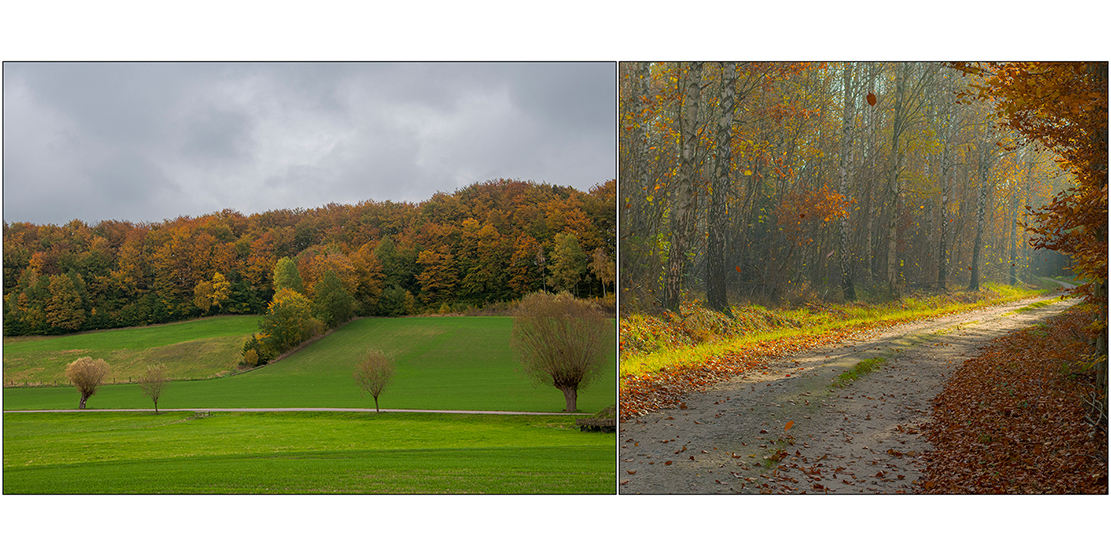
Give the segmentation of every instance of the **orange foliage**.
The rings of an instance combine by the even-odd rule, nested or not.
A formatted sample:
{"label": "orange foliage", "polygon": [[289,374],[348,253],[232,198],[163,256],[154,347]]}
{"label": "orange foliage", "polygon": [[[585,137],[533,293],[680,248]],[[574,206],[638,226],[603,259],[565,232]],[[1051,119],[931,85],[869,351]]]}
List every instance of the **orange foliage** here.
{"label": "orange foliage", "polygon": [[815,233],[819,227],[837,219],[848,215],[848,209],[853,202],[846,199],[838,192],[832,190],[824,185],[818,190],[793,191],[786,194],[777,209],[778,223],[791,244],[800,246],[808,244],[814,240]]}
{"label": "orange foliage", "polygon": [[[1040,142],[1059,156],[1058,163],[1075,177],[1079,185],[1059,194],[1044,208],[1027,209],[1036,221],[1031,229],[1042,236],[1033,242],[1035,247],[1057,250],[1072,256],[1079,277],[1107,284],[1107,223],[1108,219],[1107,158],[1107,62],[1028,62],[1019,63],[962,64],[956,66],[967,73],[983,76],[983,83],[974,86],[976,99],[993,101],[997,113],[1007,126],[1019,132],[1028,139]],[[1105,297],[1089,284],[1083,288],[1091,301],[1106,304]]]}

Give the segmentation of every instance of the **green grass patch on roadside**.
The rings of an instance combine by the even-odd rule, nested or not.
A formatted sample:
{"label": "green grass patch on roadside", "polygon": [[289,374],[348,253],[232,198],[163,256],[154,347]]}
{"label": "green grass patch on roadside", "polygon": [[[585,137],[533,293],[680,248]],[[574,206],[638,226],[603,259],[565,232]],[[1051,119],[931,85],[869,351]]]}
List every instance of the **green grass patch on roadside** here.
{"label": "green grass patch on roadside", "polygon": [[615,493],[615,435],[579,432],[572,417],[435,414],[294,412],[214,413],[202,418],[184,412],[142,413],[9,413],[4,415],[3,494],[228,493]]}
{"label": "green grass patch on roadside", "polygon": [[[242,374],[211,380],[170,382],[159,402],[159,408],[255,408],[278,407],[309,408],[323,407],[352,408],[374,407],[372,398],[362,396],[351,376],[353,369],[368,348],[380,348],[395,359],[395,379],[379,399],[382,408],[468,410],[535,411],[563,411],[565,403],[562,393],[553,387],[538,386],[516,370],[518,363],[508,341],[512,330],[512,317],[451,317],[375,318],[355,320],[282,360]],[[4,388],[4,409],[73,409],[80,398],[72,386],[31,388]],[[611,350],[609,362],[598,380],[579,391],[578,409],[591,414],[616,402],[616,359]],[[136,383],[102,386],[88,401],[89,408],[153,408]],[[191,357],[185,352],[179,359],[163,360],[169,370]]]}
{"label": "green grass patch on roadside", "polygon": [[1060,301],[1060,299],[1051,299],[1047,300],[1039,301],[1023,307],[1021,307],[1013,311],[1013,313],[1021,313],[1031,311],[1040,308],[1048,306]]}
{"label": "green grass patch on roadside", "polygon": [[172,378],[183,379],[207,378],[229,373],[239,361],[244,338],[257,330],[259,316],[224,316],[154,326],[87,332],[61,336],[4,337],[3,362],[4,385],[19,385],[68,384],[64,374],[66,365],[82,356],[103,359],[112,367],[105,383],[127,382],[142,375],[148,366],[162,362],[167,364],[167,371]]}
{"label": "green grass patch on roadside", "polygon": [[834,379],[832,385],[836,387],[843,388],[849,385],[856,380],[865,375],[883,366],[886,361],[884,357],[878,357],[874,358],[861,360],[850,369],[840,374]]}
{"label": "green grass patch on roadside", "polygon": [[[661,317],[631,315],[621,319],[621,376],[640,376],[697,363],[729,353],[742,351],[760,342],[789,338],[820,335],[835,330],[854,326],[904,322],[1003,303],[1047,293],[1047,290],[1034,290],[988,282],[982,292],[950,292],[943,294],[924,293],[907,297],[899,301],[876,304],[861,303],[816,305],[796,309],[771,311],[759,306],[733,307],[735,320],[695,304],[688,304],[679,315],[668,313]],[[713,328],[699,327],[700,323],[727,321]]]}

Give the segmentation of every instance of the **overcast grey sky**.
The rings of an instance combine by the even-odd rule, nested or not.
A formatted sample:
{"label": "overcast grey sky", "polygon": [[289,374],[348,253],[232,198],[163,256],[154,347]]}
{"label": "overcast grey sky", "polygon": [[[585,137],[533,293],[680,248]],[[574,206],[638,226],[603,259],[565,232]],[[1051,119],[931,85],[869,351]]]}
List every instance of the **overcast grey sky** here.
{"label": "overcast grey sky", "polygon": [[279,208],[311,208],[332,202],[353,203],[363,200],[418,201],[492,178],[516,178],[586,189],[616,177],[615,85],[616,67],[614,63],[259,63],[4,63],[4,122],[3,208],[5,221],[61,224],[77,218],[93,225],[100,220],[157,221],[182,215],[196,216],[229,208],[248,214]]}

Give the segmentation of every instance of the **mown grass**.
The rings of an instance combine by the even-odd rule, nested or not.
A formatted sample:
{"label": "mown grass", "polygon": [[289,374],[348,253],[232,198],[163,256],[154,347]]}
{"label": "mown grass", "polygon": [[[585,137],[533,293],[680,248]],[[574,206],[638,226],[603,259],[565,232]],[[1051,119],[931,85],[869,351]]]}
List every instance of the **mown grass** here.
{"label": "mown grass", "polygon": [[[856,326],[903,322],[998,304],[1043,294],[1047,291],[989,283],[982,292],[953,292],[945,294],[919,294],[894,302],[875,304],[860,303],[813,306],[772,311],[759,306],[733,307],[735,318],[730,321],[725,316],[695,306],[688,315],[670,317],[670,322],[637,314],[622,318],[620,376],[643,376],[660,370],[694,364],[729,353],[742,351],[760,342],[788,338],[820,335],[838,329]],[[632,346],[628,346],[627,337],[641,340]]]}
{"label": "mown grass", "polygon": [[164,362],[171,377],[181,379],[205,378],[230,373],[239,360],[244,338],[257,330],[259,316],[225,316],[154,326],[90,332],[61,336],[5,337],[3,359],[4,384],[65,384],[65,367],[74,360],[85,356],[105,360],[112,368],[105,382],[127,382],[144,374],[148,365]]}
{"label": "mown grass", "polygon": [[[362,396],[351,376],[356,363],[368,348],[379,348],[395,358],[395,379],[379,399],[382,408],[526,411],[563,411],[563,393],[552,387],[537,386],[516,370],[518,365],[508,342],[512,327],[511,317],[418,317],[391,319],[362,319],[349,323],[329,335],[278,362],[242,374],[211,380],[170,382],[159,402],[159,408],[254,408],[277,407],[310,408],[320,407],[357,408],[374,407],[372,398]],[[68,409],[76,407],[79,396],[72,387],[4,388],[4,409]],[[582,412],[595,412],[616,402],[616,358],[612,353],[603,373],[592,385],[580,390],[578,406]],[[136,384],[104,385],[89,401],[88,408],[153,408]],[[179,359],[163,360],[169,370],[189,359],[190,353],[183,353]]]}
{"label": "mown grass", "polygon": [[199,419],[193,413],[169,412],[162,413],[4,414],[3,494],[98,493],[615,493],[615,435],[579,432],[571,417],[297,412],[285,413],[214,413]]}

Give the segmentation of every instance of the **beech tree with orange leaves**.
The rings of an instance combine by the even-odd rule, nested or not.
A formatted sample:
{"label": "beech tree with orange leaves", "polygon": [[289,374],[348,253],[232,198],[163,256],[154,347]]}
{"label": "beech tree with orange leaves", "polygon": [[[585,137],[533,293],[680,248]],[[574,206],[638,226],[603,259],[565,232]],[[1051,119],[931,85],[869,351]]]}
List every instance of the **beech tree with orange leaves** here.
{"label": "beech tree with orange leaves", "polygon": [[1097,399],[1094,403],[1103,424],[1107,423],[1107,277],[1108,231],[1107,112],[1108,62],[1014,62],[1007,63],[956,64],[963,72],[983,77],[965,96],[990,103],[1005,125],[1021,134],[1026,140],[1039,142],[1058,156],[1058,164],[1075,178],[1076,185],[1056,194],[1048,204],[1037,208],[1025,207],[1033,220],[1029,228],[1037,234],[1032,242],[1035,247],[1060,251],[1072,257],[1074,270],[1085,283],[1080,289],[1085,299],[1099,307],[1097,323]]}

